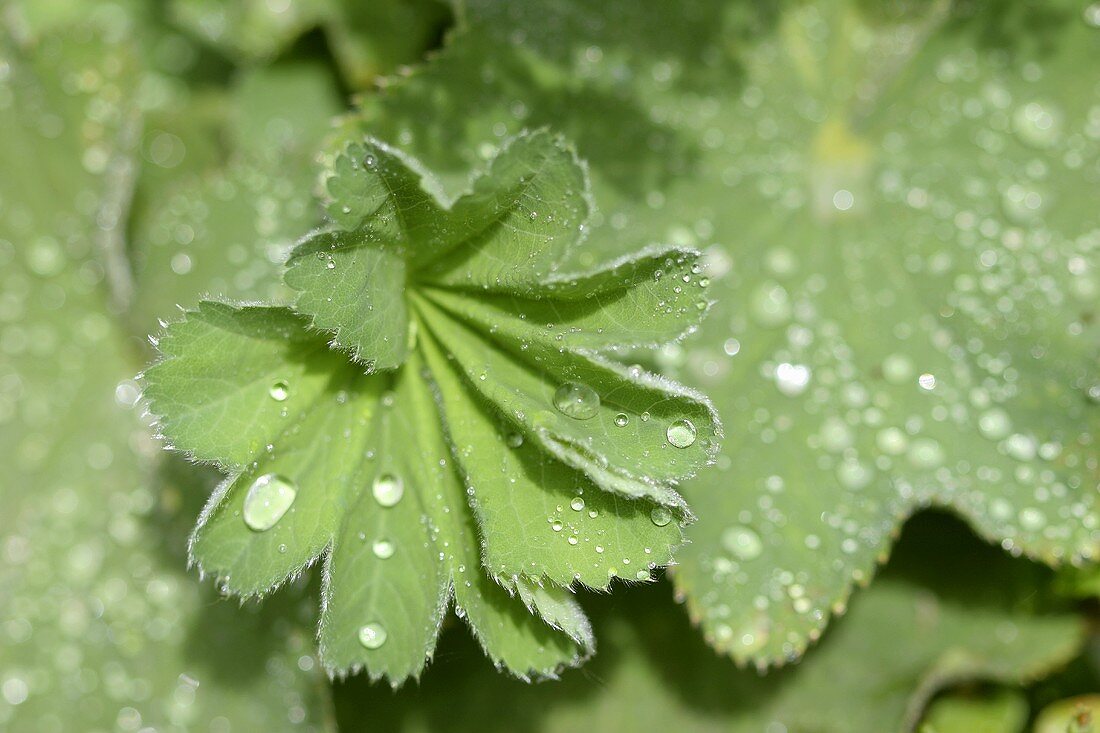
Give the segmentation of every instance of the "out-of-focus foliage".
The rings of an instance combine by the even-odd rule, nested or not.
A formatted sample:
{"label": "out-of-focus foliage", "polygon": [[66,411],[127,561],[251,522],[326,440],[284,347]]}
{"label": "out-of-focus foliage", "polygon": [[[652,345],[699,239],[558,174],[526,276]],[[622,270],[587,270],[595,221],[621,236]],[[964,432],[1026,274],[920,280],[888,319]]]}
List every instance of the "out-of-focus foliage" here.
{"label": "out-of-focus foliage", "polygon": [[[252,2],[105,0],[7,0],[0,9],[0,454],[0,728],[11,731],[156,730],[418,730],[619,730],[885,731],[1020,730],[1025,716],[1038,733],[1087,730],[1100,680],[1096,638],[1098,263],[1100,156],[1100,4],[1086,0],[865,0],[626,2],[468,2],[451,9],[431,0]],[[588,164],[598,205],[575,270],[655,243],[706,250],[715,309],[701,334],[663,352],[656,366],[714,395],[728,430],[719,467],[684,490],[699,517],[674,578],[689,615],[669,602],[666,585],[615,593],[592,604],[599,654],[559,682],[529,686],[498,674],[452,616],[422,683],[393,694],[359,679],[331,687],[314,656],[317,586],[307,575],[260,604],[224,600],[186,568],[186,537],[216,476],[158,452],[132,380],[151,355],[143,338],[204,295],[288,303],[296,296],[277,277],[294,241],[322,222],[318,156],[330,163],[345,141],[370,132],[441,174],[431,193],[451,201],[510,135],[545,125],[569,137]],[[930,503],[959,512],[991,548],[939,518],[918,517],[891,549],[906,517]],[[711,646],[751,665],[806,658],[762,677],[735,668]],[[1091,618],[1091,643],[1062,671],[1080,641],[1078,617]],[[1059,566],[1056,577],[1026,560],[1009,561],[995,546]],[[356,114],[334,122],[351,96]]]}

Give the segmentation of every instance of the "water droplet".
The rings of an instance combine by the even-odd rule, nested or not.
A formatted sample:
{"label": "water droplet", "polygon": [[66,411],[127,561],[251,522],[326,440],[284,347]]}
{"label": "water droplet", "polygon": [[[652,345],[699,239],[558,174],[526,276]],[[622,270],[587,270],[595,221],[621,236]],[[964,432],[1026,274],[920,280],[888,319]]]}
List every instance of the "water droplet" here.
{"label": "water droplet", "polygon": [[668,525],[672,519],[672,513],[667,507],[661,506],[656,506],[651,510],[650,517],[654,525],[661,527]]}
{"label": "water droplet", "polygon": [[675,447],[680,448],[687,448],[695,443],[697,432],[695,427],[691,421],[686,419],[680,419],[669,425],[666,431],[666,436],[669,443]]}
{"label": "water droplet", "polygon": [[837,476],[842,486],[850,490],[858,490],[867,486],[870,482],[874,473],[870,468],[856,460],[849,460],[840,463],[837,469]]}
{"label": "water droplet", "polygon": [[276,401],[281,402],[286,400],[289,395],[289,386],[287,382],[281,380],[274,383],[269,389],[269,396]]}
{"label": "water droplet", "polygon": [[514,432],[507,435],[506,440],[507,447],[517,448],[523,445],[524,441],[523,435],[517,432]]}
{"label": "water droplet", "polygon": [[806,390],[812,375],[810,368],[806,365],[783,362],[778,365],[775,370],[776,386],[782,394],[789,396],[796,396],[801,394]]}
{"label": "water droplet", "polygon": [[387,638],[387,633],[382,625],[376,623],[368,623],[359,628],[358,638],[361,645],[368,649],[378,649],[384,644]]}
{"label": "water droplet", "polygon": [[271,529],[288,511],[296,498],[297,489],[294,483],[288,479],[270,472],[255,479],[249,488],[243,504],[243,519],[250,529],[260,532]]}
{"label": "water droplet", "polygon": [[578,420],[586,420],[595,417],[598,413],[600,405],[600,398],[594,390],[586,385],[575,382],[567,382],[559,387],[556,391],[553,398],[554,405],[562,414]]}
{"label": "water droplet", "polygon": [[1057,110],[1045,104],[1038,102],[1030,102],[1017,110],[1013,118],[1013,127],[1017,134],[1023,142],[1035,148],[1044,149],[1049,148],[1057,142],[1061,131],[1061,115]]}
{"label": "water droplet", "polygon": [[1019,517],[1021,527],[1029,531],[1039,531],[1046,523],[1046,518],[1041,510],[1031,507],[1020,510]]}
{"label": "water droplet", "polygon": [[763,543],[755,531],[748,527],[740,525],[735,525],[726,529],[721,536],[721,542],[724,547],[742,560],[751,560],[760,555],[763,549]]}
{"label": "water droplet", "polygon": [[1095,2],[1085,8],[1083,15],[1086,24],[1094,28],[1100,28],[1100,2]]}
{"label": "water droplet", "polygon": [[579,497],[575,497],[570,503],[570,507],[576,511],[580,511],[584,509],[585,503],[583,499]]}
{"label": "water droplet", "polygon": [[385,539],[378,539],[372,545],[372,551],[375,556],[380,559],[389,559],[395,552],[396,548],[394,543]]}
{"label": "water droplet", "polygon": [[629,420],[628,416],[624,413],[619,413],[614,419],[615,425],[619,427],[624,427],[628,424]]}
{"label": "water droplet", "polygon": [[887,381],[896,384],[901,384],[907,381],[912,373],[913,369],[912,363],[906,355],[902,354],[891,354],[884,359],[882,366],[883,375]]}
{"label": "water droplet", "polygon": [[759,286],[751,296],[751,310],[758,322],[765,327],[772,327],[782,325],[790,319],[792,314],[792,307],[789,294],[783,286],[774,281],[767,281]]}
{"label": "water droplet", "polygon": [[1011,422],[1007,414],[1002,410],[998,408],[994,408],[987,411],[980,416],[978,423],[979,431],[986,437],[990,439],[999,439],[1008,435],[1011,429]]}
{"label": "water droplet", "polygon": [[373,483],[372,493],[377,502],[384,507],[391,507],[397,504],[402,498],[404,491],[404,486],[403,481],[400,477],[387,473],[377,476]]}
{"label": "water droplet", "polygon": [[922,389],[930,391],[934,389],[936,385],[936,377],[930,373],[923,373],[918,378],[918,384]]}
{"label": "water droplet", "polygon": [[377,159],[375,155],[369,153],[363,157],[363,166],[368,169],[374,169],[377,165]]}

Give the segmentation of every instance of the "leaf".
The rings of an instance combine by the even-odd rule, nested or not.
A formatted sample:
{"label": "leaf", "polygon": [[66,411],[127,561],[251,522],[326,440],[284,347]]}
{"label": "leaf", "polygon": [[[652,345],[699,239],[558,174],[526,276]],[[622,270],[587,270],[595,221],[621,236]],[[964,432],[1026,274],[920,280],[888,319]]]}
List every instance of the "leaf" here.
{"label": "leaf", "polygon": [[36,43],[18,52],[0,35],[0,65],[6,72],[0,91],[0,167],[0,342],[0,457],[5,467],[0,524],[5,556],[0,571],[5,622],[0,635],[0,727],[9,731],[150,729],[163,730],[281,730],[291,724],[303,731],[333,730],[327,688],[298,617],[312,615],[294,590],[262,612],[223,602],[187,578],[178,515],[187,515],[188,495],[207,488],[192,471],[184,478],[157,469],[157,447],[134,409],[138,389],[131,378],[141,360],[112,307],[123,221],[113,208],[133,190],[137,139],[133,134],[141,74],[129,36],[97,14],[74,28],[65,26],[43,33]]}
{"label": "leaf", "polygon": [[1093,727],[1100,713],[1100,695],[1086,694],[1058,701],[1047,706],[1040,713],[1035,723],[1034,733],[1083,733]]}
{"label": "leaf", "polygon": [[[444,638],[438,662],[419,688],[403,689],[395,696],[353,680],[335,688],[337,716],[342,726],[354,730],[367,723],[394,731],[438,729],[548,733],[593,728],[608,732],[685,730],[743,733],[785,729],[791,733],[899,733],[913,729],[932,695],[988,680],[1014,686],[1051,671],[1076,654],[1083,639],[1081,623],[1072,613],[1050,611],[1042,601],[1050,571],[980,544],[961,524],[944,516],[926,515],[908,525],[895,555],[878,582],[854,596],[849,614],[827,630],[820,645],[796,665],[763,675],[734,668],[727,659],[716,657],[666,598],[667,590],[632,590],[624,603],[617,595],[591,607],[603,651],[581,672],[569,672],[555,685],[524,686],[506,678],[479,673],[461,639]],[[941,572],[951,562],[952,574]]]}
{"label": "leaf", "polygon": [[264,0],[245,0],[241,2],[226,2],[222,0],[172,0],[168,5],[171,16],[176,23],[216,47],[247,62],[268,60],[288,46],[306,30],[316,25],[329,11],[329,0],[302,0],[284,5],[271,3]]}
{"label": "leaf", "polygon": [[347,0],[306,0],[282,5],[260,0],[229,2],[222,0],[173,0],[168,5],[174,22],[242,64],[264,63],[284,52],[316,26],[322,28],[346,83],[354,90],[366,89],[384,75],[392,73],[402,65],[415,63],[436,42],[451,19],[448,5],[440,0],[374,0],[364,3]]}
{"label": "leaf", "polygon": [[[874,9],[868,3],[794,4],[768,9],[702,0],[684,4],[676,15],[631,13],[626,4],[471,2],[450,42],[424,69],[362,102],[361,127],[382,136],[402,136],[450,196],[463,189],[467,167],[520,127],[549,125],[570,135],[587,161],[603,215],[593,222],[578,263],[663,242],[706,250],[716,308],[699,333],[662,357],[661,368],[719,396],[719,412],[735,428],[715,469],[684,488],[699,516],[673,577],[708,639],[739,661],[775,664],[798,656],[888,554],[898,526],[915,508],[933,503],[957,510],[985,539],[1057,566],[1099,555],[1095,441],[1100,412],[1092,395],[1097,378],[1096,170],[1097,146],[1090,79],[1078,71],[1097,62],[1096,34],[1075,3],[1012,6],[935,3]],[[767,643],[747,647],[718,630],[754,623],[766,606]],[[796,604],[787,593],[793,583],[805,589]]]}
{"label": "leaf", "polygon": [[398,70],[401,66],[419,61],[426,50],[432,48],[452,21],[449,4],[438,0],[376,0],[367,4],[351,0],[331,0],[334,10],[324,27],[334,56],[349,86],[354,89],[365,89],[385,75]]}
{"label": "leaf", "polygon": [[1023,730],[1028,719],[1029,708],[1026,698],[1018,690],[1000,689],[989,695],[981,696],[950,694],[938,698],[931,703],[918,729],[919,733],[1016,733]]}
{"label": "leaf", "polygon": [[[519,138],[453,203],[438,202],[421,188],[417,165],[375,142],[351,145],[334,163],[328,187],[336,210],[350,217],[303,240],[290,260],[286,282],[301,291],[295,309],[203,303],[158,337],[161,359],[144,374],[149,408],[173,447],[230,474],[203,512],[191,544],[192,560],[231,592],[247,597],[265,594],[324,556],[320,649],[328,670],[341,674],[363,668],[396,684],[418,675],[431,654],[451,596],[491,658],[520,676],[547,676],[588,656],[594,644],[588,622],[567,589],[575,584],[606,589],[614,577],[649,581],[652,569],[669,562],[688,515],[674,486],[710,461],[719,428],[705,397],[640,370],[618,366],[584,346],[630,344],[633,323],[649,338],[671,338],[689,329],[705,309],[692,252],[661,250],[570,277],[553,272],[558,253],[577,245],[582,215],[562,202],[587,200],[583,169],[559,139],[540,132]],[[509,303],[512,324],[501,323],[476,307],[483,279],[492,283],[488,302]],[[528,308],[532,315],[557,314],[551,329],[526,325]],[[370,206],[344,209],[342,202],[361,203],[376,182],[383,192]],[[459,268],[470,275],[459,286],[446,279]],[[379,354],[376,372],[364,374],[362,363]],[[536,223],[526,213],[535,205],[543,211]],[[329,348],[329,339],[358,357]]]}
{"label": "leaf", "polygon": [[[279,280],[283,265],[294,243],[320,222],[320,212],[311,194],[316,178],[316,151],[341,107],[330,70],[320,62],[291,60],[241,72],[232,87],[215,100],[201,97],[178,112],[183,119],[164,123],[151,135],[149,145],[169,146],[180,153],[167,155],[163,162],[175,164],[161,173],[146,174],[155,165],[147,165],[137,191],[140,203],[131,220],[130,262],[136,289],[129,316],[135,332],[144,335],[156,328],[157,319],[174,311],[176,305],[191,307],[204,295],[213,292],[238,299],[288,302],[293,294]],[[191,128],[202,113],[215,117],[201,135]],[[229,153],[221,152],[223,138],[229,140]],[[298,99],[300,105],[286,106],[286,98]],[[215,147],[216,155],[204,154],[207,145]]]}

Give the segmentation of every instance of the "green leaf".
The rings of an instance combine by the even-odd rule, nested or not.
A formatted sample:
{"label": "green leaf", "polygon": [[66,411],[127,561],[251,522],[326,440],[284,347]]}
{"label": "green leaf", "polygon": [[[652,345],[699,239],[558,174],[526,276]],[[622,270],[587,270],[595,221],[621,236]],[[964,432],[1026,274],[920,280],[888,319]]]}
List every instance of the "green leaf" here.
{"label": "green leaf", "polygon": [[400,66],[420,61],[425,50],[432,47],[452,21],[449,4],[438,0],[376,0],[366,3],[355,0],[331,0],[334,9],[324,27],[333,54],[349,86],[354,89],[365,89],[384,75],[398,71]]}
{"label": "green leaf", "polygon": [[[150,132],[148,147],[157,152],[146,165],[137,193],[139,205],[131,219],[130,256],[135,291],[129,317],[136,333],[146,334],[155,329],[157,320],[174,311],[176,305],[193,307],[204,294],[218,293],[225,297],[283,303],[294,295],[280,280],[284,261],[296,241],[320,222],[320,211],[311,194],[317,175],[315,153],[341,107],[330,70],[318,61],[288,60],[239,73],[231,88],[218,94],[200,95]],[[287,97],[299,100],[297,105],[285,105]],[[163,170],[156,160],[171,166]]]}
{"label": "green leaf", "polygon": [[302,0],[284,5],[260,0],[243,0],[239,2],[228,2],[224,0],[172,0],[168,5],[171,16],[176,23],[216,47],[246,62],[267,61],[288,46],[306,30],[316,25],[329,12],[330,0]]}
{"label": "green leaf", "polygon": [[119,34],[115,7],[105,27],[98,13],[74,27],[46,33],[24,51],[16,51],[0,36],[0,65],[4,70],[0,109],[0,202],[0,459],[5,467],[0,518],[5,560],[0,565],[5,623],[0,631],[0,728],[11,731],[130,730],[273,730],[332,731],[329,694],[313,653],[308,626],[297,621],[313,615],[296,588],[263,611],[226,602],[187,576],[181,517],[192,518],[190,497],[208,489],[203,476],[159,468],[158,448],[133,406],[139,394],[132,377],[143,358],[122,326],[116,306],[125,271],[120,249],[125,222],[114,208],[134,190],[137,102],[141,79],[129,34]]}
{"label": "green leaf", "polygon": [[1085,694],[1052,703],[1043,709],[1036,720],[1034,729],[1035,733],[1088,733],[1095,725],[1100,715],[1100,694]]}
{"label": "green leaf", "polygon": [[[912,521],[880,581],[854,596],[849,614],[834,625],[800,663],[762,676],[715,656],[668,599],[668,589],[634,590],[624,601],[617,596],[591,605],[602,652],[581,671],[570,671],[556,685],[523,686],[505,678],[479,673],[461,639],[444,639],[439,660],[419,688],[402,690],[396,695],[352,681],[336,688],[337,717],[344,728],[357,729],[368,723],[388,730],[525,731],[544,733],[592,728],[610,732],[683,730],[752,733],[769,730],[823,733],[900,733],[913,730],[929,702],[937,693],[988,681],[1009,685],[1023,684],[1062,665],[1079,651],[1083,638],[1081,622],[1072,613],[1052,612],[1038,601],[1050,579],[1049,570],[983,545],[955,520],[931,514]],[[952,573],[941,571],[950,562]]]}
{"label": "green leaf", "polygon": [[[322,659],[334,674],[364,668],[396,684],[419,673],[430,656],[451,595],[492,659],[520,676],[548,675],[591,654],[594,643],[586,618],[566,589],[575,584],[606,589],[614,577],[649,581],[653,569],[670,561],[688,514],[674,486],[711,460],[719,427],[705,397],[636,368],[619,367],[592,349],[636,343],[625,322],[628,309],[647,343],[688,331],[706,309],[693,252],[663,250],[569,277],[553,271],[557,254],[577,245],[578,209],[553,206],[586,200],[584,170],[558,139],[540,132],[518,139],[472,185],[469,195],[445,205],[423,191],[416,165],[377,143],[357,144],[335,160],[329,187],[335,205],[364,198],[362,181],[381,183],[385,195],[335,227],[307,237],[291,259],[287,282],[300,290],[297,309],[205,303],[168,328],[156,342],[163,358],[145,373],[149,408],[172,445],[196,460],[212,462],[231,474],[204,511],[192,541],[192,559],[229,591],[248,597],[269,592],[323,555],[325,576],[320,633]],[[523,272],[541,262],[533,274],[496,279],[491,295],[446,280],[457,267],[487,278],[487,271]],[[337,327],[336,344],[355,343],[357,360],[349,360],[317,327]],[[528,310],[535,317],[557,313],[551,329],[526,325]],[[387,370],[365,375],[361,364],[378,354]],[[493,304],[511,303],[510,324],[492,317]],[[515,207],[537,203],[543,212],[538,223]]]}
{"label": "green leaf", "polygon": [[981,696],[950,694],[935,699],[930,705],[918,729],[919,733],[1018,733],[1024,728],[1029,716],[1029,707],[1026,699],[1020,691],[1008,689],[999,689],[988,695]]}
{"label": "green leaf", "polygon": [[[627,2],[588,6],[532,1],[507,5],[474,0],[446,48],[424,70],[362,102],[361,124],[375,135],[402,136],[451,196],[464,189],[466,171],[507,133],[547,123],[571,136],[590,165],[595,196],[603,209],[575,257],[580,266],[660,241],[706,250],[717,308],[700,332],[663,356],[661,366],[719,397],[719,412],[737,428],[718,464],[684,489],[701,519],[690,530],[674,579],[707,637],[737,660],[776,663],[799,655],[888,553],[898,526],[917,506],[949,505],[989,541],[1055,565],[1100,555],[1096,456],[1098,339],[1095,199],[1097,154],[1092,81],[1079,71],[1098,62],[1097,33],[1074,2],[1012,6],[935,3],[874,9],[867,3],[794,4],[768,10],[707,0],[685,3],[675,17],[631,12]],[[717,632],[759,622],[767,626],[767,642],[748,647]],[[795,604],[786,591],[795,581],[806,592]]]}

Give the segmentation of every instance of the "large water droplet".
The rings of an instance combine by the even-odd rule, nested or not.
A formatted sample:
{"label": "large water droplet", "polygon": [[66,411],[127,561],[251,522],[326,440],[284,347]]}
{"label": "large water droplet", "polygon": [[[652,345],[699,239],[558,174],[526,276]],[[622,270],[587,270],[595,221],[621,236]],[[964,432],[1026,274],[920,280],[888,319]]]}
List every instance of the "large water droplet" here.
{"label": "large water droplet", "polygon": [[667,525],[671,522],[672,514],[668,508],[663,506],[657,506],[652,509],[650,514],[652,523],[658,527],[662,527]]}
{"label": "large water droplet", "polygon": [[680,448],[687,448],[695,443],[697,432],[695,427],[691,421],[686,419],[680,419],[669,425],[666,431],[666,436],[669,443],[675,447]]}
{"label": "large water droplet", "polygon": [[374,497],[379,504],[384,507],[391,507],[397,504],[402,498],[404,491],[404,485],[401,477],[386,473],[376,477],[373,483],[372,492]]}
{"label": "large water droplet", "polygon": [[725,530],[721,537],[721,542],[725,548],[742,560],[750,560],[760,555],[763,549],[763,543],[755,531],[748,527],[740,525],[733,525]]}
{"label": "large water droplet", "polygon": [[394,555],[396,547],[394,543],[385,539],[377,539],[372,545],[372,551],[375,556],[380,559],[388,559]]}
{"label": "large water droplet", "polygon": [[287,382],[281,380],[274,383],[269,389],[269,396],[273,399],[279,402],[285,401],[289,395],[289,386]]}
{"label": "large water droplet", "polygon": [[576,511],[580,511],[584,509],[585,503],[583,499],[579,497],[575,497],[570,503],[571,508]]}
{"label": "large water droplet", "polygon": [[368,623],[359,628],[358,638],[361,645],[368,649],[377,649],[383,645],[387,638],[387,633],[382,625],[375,623]]}
{"label": "large water droplet", "polygon": [[288,511],[296,498],[297,489],[294,483],[288,479],[270,472],[255,479],[249,488],[243,504],[243,519],[250,529],[260,532],[271,529]]}
{"label": "large water droplet", "polygon": [[598,413],[600,405],[599,395],[591,388],[586,385],[575,382],[568,382],[561,385],[556,391],[553,398],[554,405],[562,414],[578,420],[586,420],[595,417]]}

